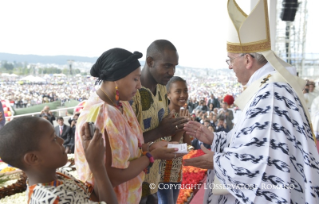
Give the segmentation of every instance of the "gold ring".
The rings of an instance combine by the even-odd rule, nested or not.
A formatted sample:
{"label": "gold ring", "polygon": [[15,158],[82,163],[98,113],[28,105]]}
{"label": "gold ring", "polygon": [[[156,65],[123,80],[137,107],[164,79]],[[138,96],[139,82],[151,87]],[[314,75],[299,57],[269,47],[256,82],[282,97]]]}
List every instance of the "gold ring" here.
{"label": "gold ring", "polygon": [[177,130],[179,129],[177,124],[176,126],[175,126]]}

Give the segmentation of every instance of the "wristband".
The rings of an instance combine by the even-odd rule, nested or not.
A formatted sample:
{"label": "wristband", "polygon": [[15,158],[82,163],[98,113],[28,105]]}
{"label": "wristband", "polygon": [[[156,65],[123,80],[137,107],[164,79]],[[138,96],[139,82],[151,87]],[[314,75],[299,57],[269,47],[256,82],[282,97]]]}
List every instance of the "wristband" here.
{"label": "wristband", "polygon": [[153,166],[154,160],[153,156],[148,152],[143,152],[143,156],[144,155],[148,157],[150,162],[148,166],[148,167],[145,168],[144,171],[147,175],[150,171],[150,168]]}

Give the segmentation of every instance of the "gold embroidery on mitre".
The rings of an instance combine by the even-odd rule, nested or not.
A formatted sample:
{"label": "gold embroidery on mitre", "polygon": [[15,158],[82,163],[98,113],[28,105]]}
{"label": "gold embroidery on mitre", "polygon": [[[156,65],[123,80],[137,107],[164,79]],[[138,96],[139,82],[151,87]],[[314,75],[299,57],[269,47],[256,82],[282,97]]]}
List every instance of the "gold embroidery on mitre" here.
{"label": "gold embroidery on mitre", "polygon": [[227,42],[227,52],[234,53],[249,53],[266,51],[271,49],[271,45],[270,40],[265,40],[267,41],[259,41],[251,43],[243,44],[236,44]]}

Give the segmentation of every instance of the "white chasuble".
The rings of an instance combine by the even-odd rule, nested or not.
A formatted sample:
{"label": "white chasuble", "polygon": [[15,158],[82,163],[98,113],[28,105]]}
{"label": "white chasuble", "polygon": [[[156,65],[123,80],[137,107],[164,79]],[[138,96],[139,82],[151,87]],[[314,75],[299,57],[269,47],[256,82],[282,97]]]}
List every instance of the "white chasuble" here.
{"label": "white chasuble", "polygon": [[[319,158],[308,120],[298,97],[289,84],[281,82],[272,82],[266,84],[261,87],[244,108],[242,116],[232,131],[227,134],[223,133],[216,133],[212,147],[212,151],[215,151],[214,160],[214,169],[208,171],[208,179],[205,186],[206,190],[205,194],[204,203],[232,204],[247,203],[266,204],[264,203],[291,204],[301,204],[307,203],[312,204],[319,203]],[[214,186],[214,177],[215,175],[228,191],[228,194],[218,195],[213,195],[211,188]]]}

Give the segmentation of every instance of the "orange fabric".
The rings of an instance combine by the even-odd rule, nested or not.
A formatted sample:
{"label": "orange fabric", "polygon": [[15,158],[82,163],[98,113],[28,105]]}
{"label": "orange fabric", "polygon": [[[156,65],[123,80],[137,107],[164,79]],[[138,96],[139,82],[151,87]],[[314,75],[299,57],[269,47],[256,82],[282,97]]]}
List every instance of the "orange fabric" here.
{"label": "orange fabric", "polygon": [[166,160],[166,164],[164,176],[164,182],[169,182],[170,180],[171,171],[172,167],[172,160]]}
{"label": "orange fabric", "polygon": [[33,185],[29,187],[28,201],[27,203],[29,203],[31,198],[31,196],[33,193],[34,189],[36,186],[37,185]]}
{"label": "orange fabric", "polygon": [[57,197],[53,203],[54,204],[59,204],[59,197]]}

